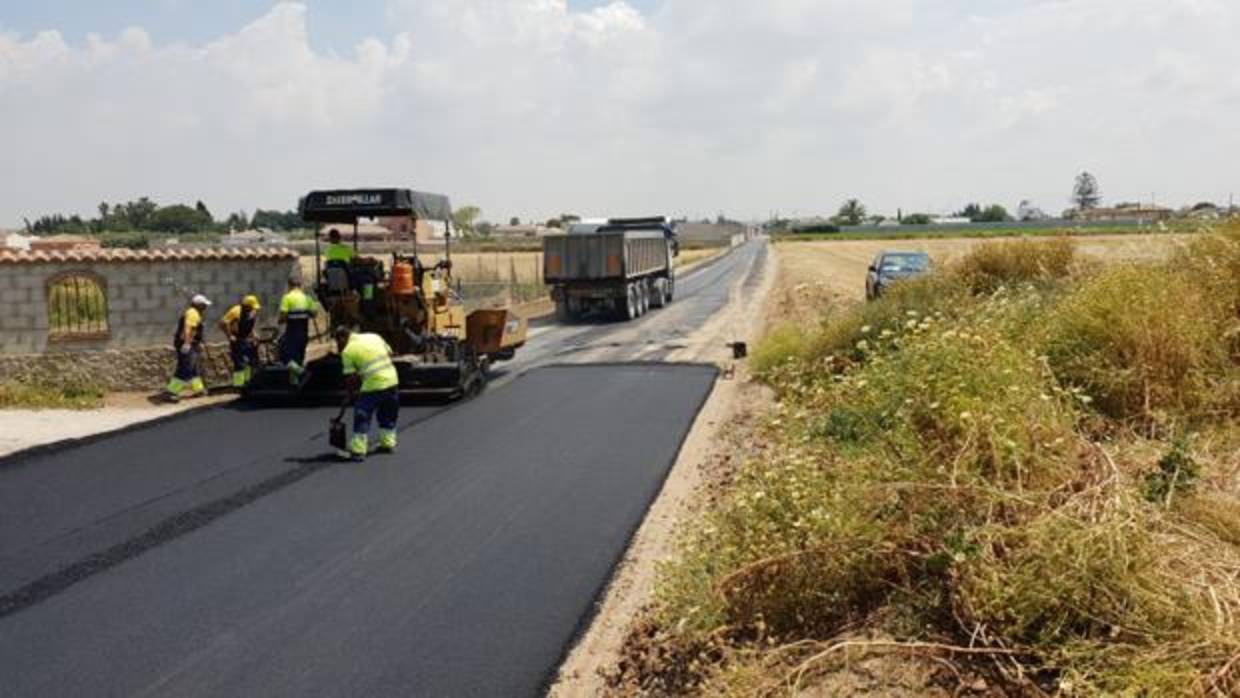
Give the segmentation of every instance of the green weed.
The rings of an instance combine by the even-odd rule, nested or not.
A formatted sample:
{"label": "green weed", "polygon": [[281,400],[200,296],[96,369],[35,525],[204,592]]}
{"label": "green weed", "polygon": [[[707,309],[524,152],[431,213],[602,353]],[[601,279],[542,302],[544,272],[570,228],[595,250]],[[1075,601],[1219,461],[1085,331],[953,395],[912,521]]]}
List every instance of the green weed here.
{"label": "green weed", "polygon": [[72,383],[56,386],[23,382],[0,382],[0,409],[74,409],[83,410],[94,409],[102,406],[105,391],[100,387],[83,383]]}

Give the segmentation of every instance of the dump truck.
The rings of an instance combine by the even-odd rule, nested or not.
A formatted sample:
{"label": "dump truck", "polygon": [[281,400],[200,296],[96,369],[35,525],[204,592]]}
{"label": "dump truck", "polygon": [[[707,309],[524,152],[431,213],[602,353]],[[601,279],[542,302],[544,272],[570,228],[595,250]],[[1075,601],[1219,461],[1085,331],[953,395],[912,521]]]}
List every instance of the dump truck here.
{"label": "dump truck", "polygon": [[[320,337],[329,336],[333,328],[341,326],[381,335],[393,349],[401,398],[439,397],[452,399],[479,393],[486,383],[488,367],[495,362],[511,359],[526,340],[527,320],[506,309],[481,309],[468,313],[453,289],[451,256],[452,214],[449,197],[404,189],[357,189],[309,192],[298,204],[301,216],[308,224],[352,226],[353,261],[322,263],[320,233],[316,233],[314,293],[327,314],[327,326],[321,329]],[[343,397],[345,390],[340,356],[334,352],[308,362],[304,379],[293,382],[287,367],[271,359],[277,353],[270,350],[260,353],[268,358],[242,393],[255,400],[291,398],[298,401],[313,402]],[[416,232],[418,220],[441,221],[445,227],[444,259],[429,267],[423,264],[414,232],[406,233],[397,246],[406,247],[384,258],[362,255],[358,245],[358,220],[408,218],[411,224],[402,229]],[[272,346],[280,340],[268,335],[264,340]]]}
{"label": "dump truck", "polygon": [[674,227],[663,217],[610,219],[601,223],[581,223],[570,226],[566,233],[546,236],[543,242],[544,283],[551,288],[551,297],[555,304],[557,320],[571,322],[592,315],[616,316],[627,321],[638,318],[652,308],[661,308],[671,303],[675,295],[674,259],[680,251]]}

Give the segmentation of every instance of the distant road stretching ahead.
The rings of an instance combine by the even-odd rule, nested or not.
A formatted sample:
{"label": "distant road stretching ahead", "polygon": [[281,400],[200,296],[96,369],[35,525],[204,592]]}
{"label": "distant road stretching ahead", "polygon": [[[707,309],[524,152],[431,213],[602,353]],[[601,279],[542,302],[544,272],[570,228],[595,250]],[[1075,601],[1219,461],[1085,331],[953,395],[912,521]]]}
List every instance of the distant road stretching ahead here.
{"label": "distant road stretching ahead", "polygon": [[358,465],[324,461],[327,411],[215,409],[63,450],[0,461],[0,651],[0,694],[16,696],[339,696],[344,695],[529,696],[546,686],[659,488],[715,378],[715,368],[690,365],[583,365],[538,368],[470,402],[442,410],[408,410],[399,454]]}

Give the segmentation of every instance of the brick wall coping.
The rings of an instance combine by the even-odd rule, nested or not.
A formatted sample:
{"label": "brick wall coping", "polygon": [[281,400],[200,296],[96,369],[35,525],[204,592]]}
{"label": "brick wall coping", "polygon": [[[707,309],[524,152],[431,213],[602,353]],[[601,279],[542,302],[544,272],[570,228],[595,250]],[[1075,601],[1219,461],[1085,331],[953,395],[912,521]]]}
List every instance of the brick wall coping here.
{"label": "brick wall coping", "polygon": [[295,259],[299,256],[295,250],[285,247],[213,247],[205,248],[162,250],[93,249],[27,251],[22,250],[0,249],[0,265],[11,264],[124,262],[247,260],[272,260]]}

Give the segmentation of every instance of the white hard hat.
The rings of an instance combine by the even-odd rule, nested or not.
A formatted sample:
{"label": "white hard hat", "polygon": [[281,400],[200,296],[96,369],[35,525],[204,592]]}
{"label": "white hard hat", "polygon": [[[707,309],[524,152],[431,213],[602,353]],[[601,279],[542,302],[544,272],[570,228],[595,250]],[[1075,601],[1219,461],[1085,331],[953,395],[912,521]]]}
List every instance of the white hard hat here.
{"label": "white hard hat", "polygon": [[206,307],[210,307],[212,304],[210,300],[205,296],[201,294],[195,294],[191,300],[192,305],[200,305]]}

